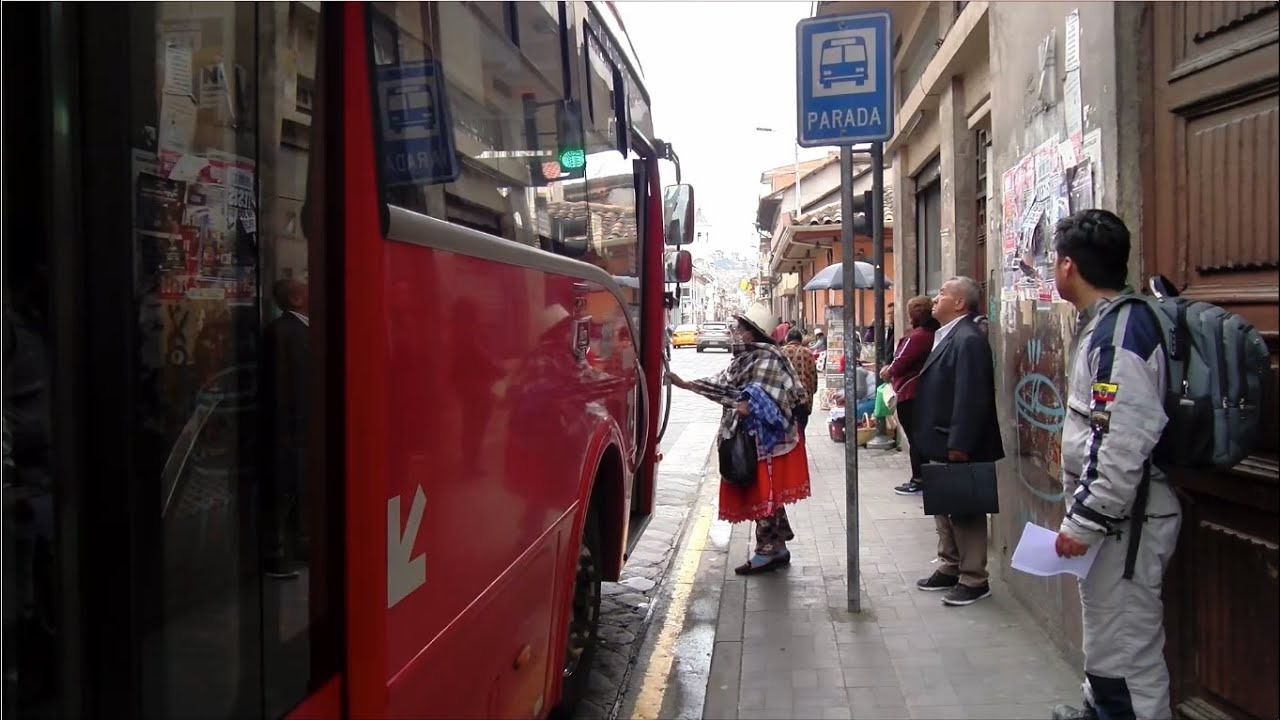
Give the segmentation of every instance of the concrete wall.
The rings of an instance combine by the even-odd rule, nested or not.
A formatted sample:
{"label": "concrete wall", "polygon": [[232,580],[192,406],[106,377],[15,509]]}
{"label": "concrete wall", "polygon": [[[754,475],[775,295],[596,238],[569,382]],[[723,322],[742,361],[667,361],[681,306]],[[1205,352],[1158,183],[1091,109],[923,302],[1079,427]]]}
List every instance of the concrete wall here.
{"label": "concrete wall", "polygon": [[[838,189],[840,185],[840,169],[838,161],[821,168],[802,178],[800,184],[800,192],[802,203],[806,211],[812,209],[810,206],[830,192],[832,188]],[[855,159],[854,168],[855,175],[864,167]],[[790,211],[791,206],[786,204],[785,209]]]}
{"label": "concrete wall", "polygon": [[[992,519],[994,558],[1007,564],[1026,521],[1056,529],[1066,508],[1060,478],[1060,449],[1068,350],[1077,312],[1070,304],[1048,298],[1022,299],[1001,291],[1014,285],[1018,274],[1003,272],[1010,262],[1002,233],[1012,229],[1016,237],[1029,237],[1017,221],[1020,210],[1006,207],[1004,174],[1045,144],[1068,140],[1063,84],[1067,14],[1074,9],[1070,4],[1034,2],[990,4],[990,67],[1000,69],[990,74],[993,194],[989,202],[988,267],[993,269],[991,335],[997,361],[997,399],[1007,458],[1001,465],[1001,513]],[[1142,71],[1140,41],[1145,4],[1080,3],[1080,83],[1084,134],[1100,130],[1100,166],[1093,171],[1094,206],[1110,209],[1125,219],[1137,238],[1139,234],[1141,178],[1138,171],[1136,134],[1140,124],[1136,97]],[[1063,649],[1078,660],[1081,633],[1078,591],[1073,577],[1037,578],[1009,571],[1010,586]],[[1040,91],[1039,44],[1053,33],[1057,65],[1048,102]],[[1052,247],[1052,228],[1047,220],[1038,227],[1043,234],[1034,247]],[[1139,256],[1135,251],[1131,267],[1137,267]],[[1022,257],[1021,244],[1013,254]]]}

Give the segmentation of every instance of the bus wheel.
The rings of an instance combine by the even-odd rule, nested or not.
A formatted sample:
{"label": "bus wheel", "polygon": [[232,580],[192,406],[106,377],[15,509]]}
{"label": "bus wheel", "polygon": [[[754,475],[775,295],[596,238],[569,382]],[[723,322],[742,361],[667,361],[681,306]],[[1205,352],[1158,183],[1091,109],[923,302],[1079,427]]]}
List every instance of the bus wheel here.
{"label": "bus wheel", "polygon": [[565,716],[569,715],[586,693],[598,642],[601,595],[601,550],[600,533],[596,511],[593,507],[587,515],[580,546],[569,620],[563,676],[563,698],[558,708]]}

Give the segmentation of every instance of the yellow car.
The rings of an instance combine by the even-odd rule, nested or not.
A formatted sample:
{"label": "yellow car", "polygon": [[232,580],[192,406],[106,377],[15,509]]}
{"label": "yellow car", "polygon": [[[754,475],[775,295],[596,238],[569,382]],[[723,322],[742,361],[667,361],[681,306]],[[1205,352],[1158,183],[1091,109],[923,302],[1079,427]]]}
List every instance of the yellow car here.
{"label": "yellow car", "polygon": [[688,347],[695,347],[698,342],[698,326],[691,324],[684,324],[676,327],[673,333],[671,342],[673,348]]}

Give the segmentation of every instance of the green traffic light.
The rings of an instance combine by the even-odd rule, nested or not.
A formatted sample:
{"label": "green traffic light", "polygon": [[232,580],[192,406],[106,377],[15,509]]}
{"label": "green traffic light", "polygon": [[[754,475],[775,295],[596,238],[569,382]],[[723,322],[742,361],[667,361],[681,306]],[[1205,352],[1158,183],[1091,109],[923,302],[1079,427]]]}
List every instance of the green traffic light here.
{"label": "green traffic light", "polygon": [[569,148],[561,151],[559,155],[559,163],[565,171],[579,170],[585,167],[585,153],[583,149],[579,148]]}

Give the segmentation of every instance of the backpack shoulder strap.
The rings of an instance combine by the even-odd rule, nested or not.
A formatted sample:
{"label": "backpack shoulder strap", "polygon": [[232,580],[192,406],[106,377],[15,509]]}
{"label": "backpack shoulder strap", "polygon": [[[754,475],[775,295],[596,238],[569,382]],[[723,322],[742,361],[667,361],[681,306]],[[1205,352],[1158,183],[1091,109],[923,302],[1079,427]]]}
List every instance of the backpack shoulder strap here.
{"label": "backpack shoulder strap", "polygon": [[1160,315],[1170,315],[1152,307],[1153,298],[1136,294],[1125,294],[1118,297],[1104,310],[1104,314],[1116,311],[1125,305],[1135,305],[1140,308],[1140,312],[1156,326],[1160,346],[1167,360],[1171,362],[1181,359],[1185,351],[1186,318],[1186,303],[1168,299],[1157,300],[1156,302],[1171,302],[1175,308],[1173,316],[1167,323]]}
{"label": "backpack shoulder strap", "polygon": [[1123,579],[1132,580],[1135,571],[1137,556],[1144,524],[1147,518],[1146,514],[1151,478],[1150,460],[1143,463],[1143,473],[1142,478],[1136,489],[1135,499],[1130,514],[1129,536],[1124,566]]}

